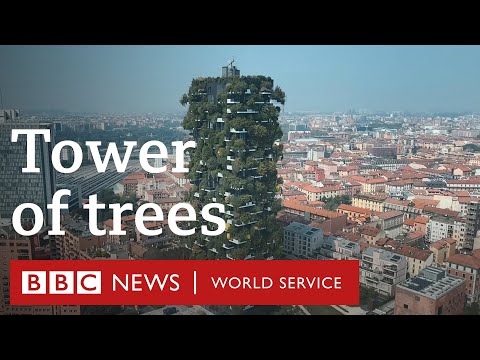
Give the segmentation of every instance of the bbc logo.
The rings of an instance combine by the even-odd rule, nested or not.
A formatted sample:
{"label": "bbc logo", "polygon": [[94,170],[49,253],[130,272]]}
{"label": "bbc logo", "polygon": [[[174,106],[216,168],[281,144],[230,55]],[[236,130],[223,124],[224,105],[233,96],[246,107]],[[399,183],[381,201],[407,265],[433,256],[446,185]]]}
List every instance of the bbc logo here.
{"label": "bbc logo", "polygon": [[22,294],[67,294],[65,295],[72,294],[101,294],[101,271],[22,271]]}

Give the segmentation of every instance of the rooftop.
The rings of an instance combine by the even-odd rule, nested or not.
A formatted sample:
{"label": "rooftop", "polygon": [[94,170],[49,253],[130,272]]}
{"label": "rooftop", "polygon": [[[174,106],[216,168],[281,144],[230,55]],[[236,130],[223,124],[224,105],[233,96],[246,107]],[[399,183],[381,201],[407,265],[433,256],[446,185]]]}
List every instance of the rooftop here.
{"label": "rooftop", "polygon": [[313,227],[303,224],[296,222],[292,222],[292,223],[285,227],[284,230],[295,232],[295,233],[309,236],[322,234],[322,233],[321,229]]}
{"label": "rooftop", "polygon": [[392,211],[382,212],[376,212],[375,215],[380,218],[384,220],[386,220],[401,216],[405,215],[401,212],[396,210],[390,210]]}
{"label": "rooftop", "polygon": [[374,253],[375,253],[379,254],[379,258],[382,260],[397,263],[401,261],[402,259],[405,260],[405,258],[403,255],[399,255],[395,253],[382,249],[372,247],[368,247],[363,253],[363,255],[373,257]]}
{"label": "rooftop", "polygon": [[358,213],[363,214],[370,216],[371,216],[372,212],[372,210],[362,208],[346,204],[342,204],[337,207],[337,210],[341,210]]}
{"label": "rooftop", "polygon": [[459,254],[454,254],[447,259],[447,262],[451,263],[465,266],[474,269],[480,269],[480,258],[471,255]]}
{"label": "rooftop", "polygon": [[402,288],[421,295],[435,300],[443,296],[453,289],[461,285],[464,281],[463,279],[449,276],[446,275],[445,270],[433,267],[428,267],[419,272],[418,276],[408,279],[397,285],[398,288]]}
{"label": "rooftop", "polygon": [[377,201],[383,201],[387,199],[388,198],[388,194],[384,193],[378,193],[374,194],[357,194],[352,197],[366,200]]}

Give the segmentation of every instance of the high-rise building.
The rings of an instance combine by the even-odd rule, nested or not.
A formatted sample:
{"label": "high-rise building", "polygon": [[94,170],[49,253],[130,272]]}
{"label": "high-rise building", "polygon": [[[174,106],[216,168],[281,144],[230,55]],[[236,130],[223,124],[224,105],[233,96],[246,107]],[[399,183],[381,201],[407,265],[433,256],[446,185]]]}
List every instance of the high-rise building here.
{"label": "high-rise building", "polygon": [[275,197],[277,182],[276,163],[282,153],[282,146],[275,142],[283,136],[278,121],[280,109],[285,100],[285,94],[279,87],[275,87],[272,78],[264,76],[241,76],[236,68],[229,71],[223,71],[223,77],[197,78],[193,80],[188,93],[183,96],[181,104],[189,104],[189,110],[183,121],[184,128],[190,130],[197,144],[195,149],[191,151],[189,178],[192,188],[190,201],[198,213],[208,203],[217,202],[225,205],[225,214],[217,214],[226,220],[226,232],[216,237],[201,236],[198,226],[189,246],[195,247],[195,254],[209,258],[250,259],[270,258],[274,249],[279,249],[282,238],[281,227],[275,225],[275,216],[280,207],[280,203]]}
{"label": "high-rise building", "polygon": [[480,202],[476,201],[472,201],[467,205],[466,226],[466,232],[464,248],[469,250],[473,249],[474,241],[480,229]]}
{"label": "high-rise building", "polygon": [[[8,114],[0,118],[0,218],[11,219],[14,211],[22,203],[33,203],[39,206],[43,212],[45,224],[50,225],[51,221],[49,212],[45,206],[50,202],[56,189],[56,181],[55,172],[51,160],[51,152],[55,142],[55,138],[52,124],[27,121],[21,121],[17,119],[18,111],[12,115],[10,111],[0,110],[0,114]],[[48,129],[51,133],[51,142],[45,142],[43,136],[36,136],[35,145],[35,166],[41,169],[39,173],[22,173],[22,168],[26,167],[27,159],[26,146],[27,142],[26,135],[19,135],[17,142],[12,142],[12,129]],[[34,213],[29,209],[25,209],[22,214],[22,222],[34,222]]]}

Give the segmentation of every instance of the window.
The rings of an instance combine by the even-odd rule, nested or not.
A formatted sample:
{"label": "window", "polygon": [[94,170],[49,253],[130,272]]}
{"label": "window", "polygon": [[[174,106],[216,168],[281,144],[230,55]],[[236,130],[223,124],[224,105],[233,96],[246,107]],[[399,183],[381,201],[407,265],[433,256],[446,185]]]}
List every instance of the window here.
{"label": "window", "polygon": [[440,306],[437,311],[437,315],[442,315],[443,311],[443,306]]}
{"label": "window", "polygon": [[408,305],[409,304],[405,304],[403,305],[404,309],[408,309],[409,308]]}
{"label": "window", "polygon": [[415,296],[415,299],[416,301],[420,301],[420,297],[419,296]]}
{"label": "window", "polygon": [[465,278],[465,273],[462,274],[463,278]]}

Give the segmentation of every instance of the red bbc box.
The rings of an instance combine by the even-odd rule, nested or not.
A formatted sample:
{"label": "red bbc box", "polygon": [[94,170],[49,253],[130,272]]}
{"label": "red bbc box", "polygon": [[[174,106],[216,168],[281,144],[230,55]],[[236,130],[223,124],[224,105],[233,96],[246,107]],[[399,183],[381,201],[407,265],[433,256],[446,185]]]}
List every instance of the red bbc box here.
{"label": "red bbc box", "polygon": [[193,260],[182,261],[178,260],[165,261],[159,260],[90,260],[56,261],[12,260],[10,267],[10,297],[12,305],[114,305],[157,304],[168,305],[172,304],[195,305],[293,305],[297,304],[314,305],[359,305],[359,262],[355,260],[273,260],[269,261]]}

